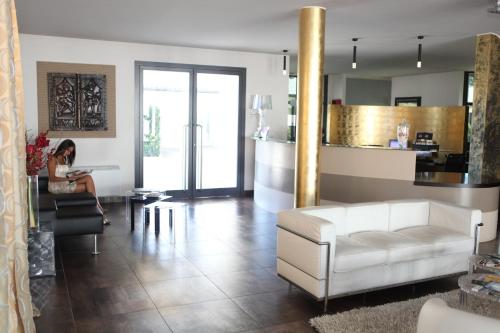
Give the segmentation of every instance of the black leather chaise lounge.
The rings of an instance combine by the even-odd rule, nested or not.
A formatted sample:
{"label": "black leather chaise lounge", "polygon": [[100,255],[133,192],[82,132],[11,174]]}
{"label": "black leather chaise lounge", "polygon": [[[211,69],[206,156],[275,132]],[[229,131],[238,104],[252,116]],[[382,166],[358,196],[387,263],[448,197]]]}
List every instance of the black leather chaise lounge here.
{"label": "black leather chaise lounge", "polygon": [[97,243],[97,234],[103,234],[103,213],[98,209],[96,199],[92,194],[88,193],[53,194],[48,192],[48,177],[43,176],[39,176],[39,201],[40,223],[51,223],[54,236],[69,236],[94,234],[94,248],[92,254],[96,255],[99,254]]}

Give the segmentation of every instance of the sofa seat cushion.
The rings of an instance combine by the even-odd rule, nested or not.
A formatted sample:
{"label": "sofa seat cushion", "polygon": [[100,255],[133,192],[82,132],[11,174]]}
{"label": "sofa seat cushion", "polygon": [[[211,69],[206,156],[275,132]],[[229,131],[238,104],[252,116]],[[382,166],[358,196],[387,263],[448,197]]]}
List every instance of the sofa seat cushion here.
{"label": "sofa seat cushion", "polygon": [[394,232],[372,231],[367,232],[361,232],[349,235],[350,237],[358,241],[363,245],[375,248],[382,249],[387,251],[387,258],[386,263],[390,264],[398,262],[412,261],[418,259],[427,258],[431,256],[434,248],[432,244],[426,243],[399,233]]}
{"label": "sofa seat cushion", "polygon": [[364,245],[352,238],[345,236],[337,236],[336,241],[334,264],[333,271],[336,272],[346,272],[370,266],[384,264],[387,256],[387,251],[385,250],[370,247]]}
{"label": "sofa seat cushion", "polygon": [[399,230],[397,233],[417,240],[425,243],[432,244],[434,249],[433,254],[434,256],[438,256],[462,253],[472,253],[474,246],[474,239],[465,234],[459,233],[449,229],[437,226],[426,225],[428,226],[424,226],[412,227]]}

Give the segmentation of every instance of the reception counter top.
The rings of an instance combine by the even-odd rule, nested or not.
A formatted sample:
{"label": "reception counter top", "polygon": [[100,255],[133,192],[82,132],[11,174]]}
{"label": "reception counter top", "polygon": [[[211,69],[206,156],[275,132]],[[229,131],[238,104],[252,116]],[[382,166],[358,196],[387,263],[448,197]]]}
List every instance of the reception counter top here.
{"label": "reception counter top", "polygon": [[[412,151],[412,149],[405,149],[391,148],[386,146],[370,145],[347,145],[335,144],[323,143],[322,146],[329,147],[351,148],[368,149],[379,149],[383,150],[402,151]],[[253,137],[254,141],[265,142],[283,143],[288,144],[295,144],[296,142],[294,141],[284,140],[272,138],[265,140],[258,138]]]}
{"label": "reception counter top", "polygon": [[[343,202],[350,203],[407,199],[427,199],[443,201],[482,210],[484,227],[481,232],[481,241],[487,241],[496,238],[500,182],[493,181],[475,182],[467,175],[455,173],[415,173],[416,152],[411,150],[390,149],[377,147],[351,147],[332,145],[323,145],[320,150],[320,191],[321,205],[333,202]],[[294,208],[295,146],[293,142],[270,140],[256,140],[255,172],[254,183],[254,200],[257,205],[269,211],[274,212]]]}
{"label": "reception counter top", "polygon": [[468,173],[444,172],[416,172],[414,185],[425,186],[450,187],[481,188],[500,187],[500,179],[489,179],[487,178],[477,179],[470,177]]}

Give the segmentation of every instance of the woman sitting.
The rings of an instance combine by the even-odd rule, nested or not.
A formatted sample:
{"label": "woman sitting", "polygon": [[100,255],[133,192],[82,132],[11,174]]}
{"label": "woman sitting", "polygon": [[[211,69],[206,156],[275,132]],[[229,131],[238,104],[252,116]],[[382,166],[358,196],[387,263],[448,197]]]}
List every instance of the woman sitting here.
{"label": "woman sitting", "polygon": [[[98,208],[103,212],[103,210],[97,198],[95,187],[93,179],[90,175],[83,173],[77,173],[68,175],[69,169],[73,164],[76,154],[76,148],[75,144],[72,140],[66,139],[60,143],[55,152],[49,159],[47,165],[49,178],[48,191],[54,194],[87,192],[92,193],[96,199]],[[111,224],[109,220],[103,213],[104,219],[104,224],[106,225]]]}

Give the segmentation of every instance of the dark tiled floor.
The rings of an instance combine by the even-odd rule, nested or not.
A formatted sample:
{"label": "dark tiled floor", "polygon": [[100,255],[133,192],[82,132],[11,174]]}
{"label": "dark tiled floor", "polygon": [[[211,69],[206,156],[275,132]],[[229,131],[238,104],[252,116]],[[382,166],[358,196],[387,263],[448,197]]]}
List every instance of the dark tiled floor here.
{"label": "dark tiled floor", "polygon": [[[112,223],[99,238],[101,254],[95,257],[91,256],[92,237],[68,237],[57,241],[57,276],[48,280],[52,286],[40,318],[35,321],[38,332],[274,332],[314,332],[307,323],[308,319],[321,313],[322,305],[294,288],[290,293],[287,284],[276,276],[276,227],[276,216],[255,207],[251,199],[225,199],[189,200],[187,208],[179,212],[175,241],[167,226],[163,227],[160,236],[155,238],[152,224],[143,237],[139,208],[136,217],[136,231],[132,234],[125,218],[125,204],[107,204]],[[457,288],[456,278],[449,278],[419,284],[388,289],[334,300],[330,303],[329,312],[339,312],[366,305],[375,305]],[[498,252],[498,242],[482,243],[481,252]]]}

